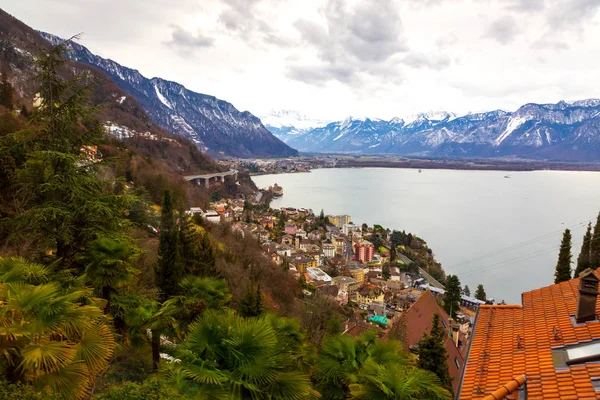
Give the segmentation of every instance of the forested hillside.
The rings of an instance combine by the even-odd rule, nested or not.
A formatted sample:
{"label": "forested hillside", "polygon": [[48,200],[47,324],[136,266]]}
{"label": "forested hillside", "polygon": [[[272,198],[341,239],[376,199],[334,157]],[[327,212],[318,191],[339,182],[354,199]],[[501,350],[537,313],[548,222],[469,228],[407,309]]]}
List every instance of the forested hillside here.
{"label": "forested hillside", "polygon": [[[67,73],[71,66],[63,57],[64,48],[58,46],[37,55],[33,91],[39,94],[37,103],[20,107],[22,101],[7,78],[0,84],[0,316],[0,399],[221,399],[406,398],[451,399],[451,395],[435,374],[416,368],[414,357],[403,352],[400,342],[380,342],[372,332],[358,337],[339,336],[341,311],[327,298],[298,299],[302,288],[291,274],[265,257],[255,239],[232,230],[228,224],[213,225],[182,213],[198,190],[175,180],[176,168],[194,170],[197,160],[188,142],[172,142],[169,137],[123,144],[107,135],[99,109],[94,107],[95,81],[84,75]],[[174,156],[190,162],[171,164]]]}

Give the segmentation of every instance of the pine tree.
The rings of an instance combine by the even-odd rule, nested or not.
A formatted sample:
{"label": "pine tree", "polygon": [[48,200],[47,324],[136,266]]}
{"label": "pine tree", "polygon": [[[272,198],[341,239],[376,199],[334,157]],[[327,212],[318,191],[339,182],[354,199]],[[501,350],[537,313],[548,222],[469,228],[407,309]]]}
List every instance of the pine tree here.
{"label": "pine tree", "polygon": [[198,233],[195,229],[189,217],[184,214],[180,214],[180,220],[179,235],[181,259],[185,269],[185,275],[205,276],[201,274],[202,266],[202,250],[199,243],[200,238]]}
{"label": "pine tree", "polygon": [[214,249],[210,238],[208,232],[205,232],[202,236],[200,243],[200,253],[201,267],[200,272],[201,276],[210,277],[217,277],[220,275],[216,268],[216,261]]}
{"label": "pine tree", "polygon": [[563,235],[563,240],[562,238],[555,274],[555,279],[554,283],[559,283],[571,279],[571,260],[572,256],[571,251],[571,234],[569,229],[566,229]]}
{"label": "pine tree", "polygon": [[390,279],[391,275],[390,269],[390,265],[387,263],[383,265],[382,270],[382,279],[386,281]]}
{"label": "pine tree", "polygon": [[486,293],[482,284],[479,284],[477,287],[475,294],[475,298],[481,301],[484,301],[484,303],[487,299]]}
{"label": "pine tree", "polygon": [[590,260],[591,268],[594,269],[600,267],[600,213],[599,213],[590,244]]}
{"label": "pine tree", "polygon": [[241,316],[246,317],[255,317],[260,315],[262,311],[262,299],[260,293],[260,286],[256,292],[249,286],[247,291],[243,298],[240,300],[238,310]]}
{"label": "pine tree", "polygon": [[17,241],[21,235],[35,241],[45,249],[53,249],[62,266],[71,268],[93,241],[100,237],[120,238],[128,225],[122,210],[127,209],[133,197],[114,193],[111,183],[100,179],[97,174],[98,164],[90,164],[81,151],[82,146],[93,146],[99,144],[105,135],[102,125],[95,115],[96,109],[89,106],[93,84],[85,84],[81,75],[66,81],[61,77],[65,61],[63,57],[64,47],[57,46],[41,55],[36,60],[38,91],[41,95],[42,104],[37,110],[27,131],[23,131],[21,145],[28,150],[25,163],[20,165],[19,178],[23,196],[27,201],[23,203],[26,210],[15,218],[11,234]]}
{"label": "pine tree", "polygon": [[471,292],[469,286],[467,285],[466,284],[463,290],[463,294],[468,297],[472,296],[471,295]]}
{"label": "pine tree", "polygon": [[179,232],[175,216],[171,191],[164,191],[164,197],[161,220],[158,256],[155,273],[156,277],[156,282],[160,292],[160,301],[164,302],[179,292],[179,284],[184,275],[184,271],[180,261],[180,251]]}
{"label": "pine tree", "polygon": [[591,223],[587,226],[587,230],[584,236],[581,250],[577,260],[577,266],[574,273],[574,278],[578,278],[579,274],[588,268],[591,268],[590,255],[590,249],[592,236],[591,227]]}
{"label": "pine tree", "polygon": [[12,86],[8,81],[7,74],[2,71],[0,79],[0,104],[10,110],[12,110],[14,106],[13,100],[13,96],[14,90]]}
{"label": "pine tree", "polygon": [[448,275],[446,282],[446,286],[444,298],[444,309],[452,318],[456,318],[456,313],[459,309],[461,300],[461,292],[460,281],[456,275]]}
{"label": "pine tree", "polygon": [[390,263],[392,266],[396,266],[397,252],[396,247],[392,242],[390,249]]}
{"label": "pine tree", "polygon": [[445,333],[440,323],[440,316],[436,313],[433,317],[432,326],[430,334],[425,334],[418,344],[418,349],[417,353],[419,357],[417,363],[417,367],[423,369],[433,372],[439,377],[442,384],[450,389],[452,380],[450,376],[447,364],[448,355],[444,345]]}

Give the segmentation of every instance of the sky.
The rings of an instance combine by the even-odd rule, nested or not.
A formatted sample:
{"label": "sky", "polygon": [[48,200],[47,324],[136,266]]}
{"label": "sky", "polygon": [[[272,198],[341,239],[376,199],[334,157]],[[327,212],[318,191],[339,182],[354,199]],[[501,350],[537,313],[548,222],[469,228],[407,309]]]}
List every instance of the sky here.
{"label": "sky", "polygon": [[546,103],[600,97],[600,0],[183,0],[37,0],[15,1],[0,0],[3,9],[34,28],[65,37],[83,33],[79,42],[97,54],[138,70],[147,77],[156,76],[178,82],[195,91],[216,96],[258,116],[268,115],[272,110],[293,110],[314,119],[333,121],[351,116],[389,119],[427,111],[474,112],[501,109],[513,111],[527,102]]}

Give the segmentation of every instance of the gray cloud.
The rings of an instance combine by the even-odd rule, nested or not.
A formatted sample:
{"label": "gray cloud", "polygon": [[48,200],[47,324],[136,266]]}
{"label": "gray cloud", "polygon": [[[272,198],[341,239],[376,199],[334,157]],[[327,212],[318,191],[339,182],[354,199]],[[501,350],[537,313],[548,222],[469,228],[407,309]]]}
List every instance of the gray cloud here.
{"label": "gray cloud", "polygon": [[[310,83],[322,83],[329,80],[337,80],[343,82],[356,81],[361,74],[374,74],[382,72],[378,64],[384,63],[395,64],[394,58],[397,54],[408,51],[404,38],[400,14],[391,0],[365,0],[350,10],[343,0],[330,0],[321,11],[326,23],[324,27],[310,20],[300,19],[294,25],[301,37],[304,44],[315,51],[321,63],[308,68],[304,65],[292,65],[287,68],[288,77]],[[385,68],[384,73],[393,73],[393,68]]]}
{"label": "gray cloud", "polygon": [[445,68],[449,66],[451,62],[450,58],[446,55],[432,54],[427,54],[414,52],[407,55],[403,60],[404,64],[414,68],[427,68],[435,70],[440,70]]}
{"label": "gray cloud", "polygon": [[594,18],[600,7],[600,0],[556,0],[553,5],[548,14],[548,23],[552,29],[565,29],[576,30],[580,29],[583,24]]}
{"label": "gray cloud", "polygon": [[520,32],[520,28],[513,17],[509,16],[505,16],[497,19],[488,26],[484,35],[484,36],[492,39],[496,41],[501,44],[505,45],[511,43],[515,39],[516,35]]}
{"label": "gray cloud", "polygon": [[545,0],[503,0],[506,4],[507,8],[516,11],[535,12],[543,10],[545,7]]}
{"label": "gray cloud", "polygon": [[554,50],[552,51],[568,50],[569,46],[567,43],[549,38],[550,37],[542,37],[531,44],[531,49],[544,50]]}
{"label": "gray cloud", "polygon": [[172,30],[170,40],[165,42],[166,45],[176,51],[186,54],[191,53],[197,49],[201,48],[212,47],[216,41],[212,38],[199,33],[195,35],[187,31],[180,26],[175,24],[169,25]]}
{"label": "gray cloud", "polygon": [[255,7],[264,0],[224,0],[223,3],[228,7],[219,15],[219,21],[227,33],[253,46],[260,46],[267,44],[283,47],[290,47],[296,44],[293,39],[283,36],[279,32],[274,30],[264,17],[259,14]]}

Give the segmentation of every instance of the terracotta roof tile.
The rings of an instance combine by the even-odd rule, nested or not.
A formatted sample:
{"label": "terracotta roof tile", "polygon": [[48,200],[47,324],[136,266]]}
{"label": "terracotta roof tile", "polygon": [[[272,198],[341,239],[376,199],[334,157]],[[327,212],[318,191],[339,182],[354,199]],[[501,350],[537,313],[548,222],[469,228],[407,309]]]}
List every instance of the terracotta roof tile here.
{"label": "terracotta roof tile", "polygon": [[[527,399],[600,399],[600,392],[595,392],[590,378],[600,378],[600,363],[589,363],[562,368],[555,368],[552,356],[552,349],[589,341],[600,338],[600,322],[596,321],[574,325],[570,317],[576,313],[579,278],[527,292],[522,294],[522,305],[483,305],[479,307],[469,355],[463,376],[458,399],[497,399],[506,397],[495,397],[502,388],[519,376],[526,375]],[[596,303],[596,312],[600,315],[600,303]],[[600,276],[600,268],[595,271],[596,276]]]}

